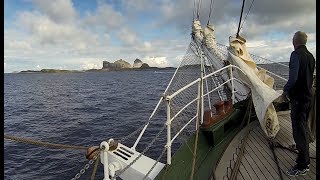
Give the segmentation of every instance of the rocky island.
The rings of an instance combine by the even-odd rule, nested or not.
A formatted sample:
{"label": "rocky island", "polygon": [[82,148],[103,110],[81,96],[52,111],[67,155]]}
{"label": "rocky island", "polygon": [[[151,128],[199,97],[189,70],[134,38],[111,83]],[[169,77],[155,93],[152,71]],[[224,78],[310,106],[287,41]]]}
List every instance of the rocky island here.
{"label": "rocky island", "polygon": [[18,73],[78,73],[83,72],[85,71],[75,70],[68,70],[52,69],[42,69],[39,71],[31,70],[21,71]]}
{"label": "rocky island", "polygon": [[51,69],[41,69],[40,71],[32,70],[21,71],[18,73],[72,73],[91,72],[96,72],[115,71],[119,71],[138,70],[173,70],[177,68],[171,67],[160,68],[158,67],[151,67],[146,63],[142,62],[140,59],[136,58],[133,63],[133,65],[122,59],[120,59],[112,63],[107,61],[103,61],[102,64],[103,65],[101,69],[78,70],[71,70]]}

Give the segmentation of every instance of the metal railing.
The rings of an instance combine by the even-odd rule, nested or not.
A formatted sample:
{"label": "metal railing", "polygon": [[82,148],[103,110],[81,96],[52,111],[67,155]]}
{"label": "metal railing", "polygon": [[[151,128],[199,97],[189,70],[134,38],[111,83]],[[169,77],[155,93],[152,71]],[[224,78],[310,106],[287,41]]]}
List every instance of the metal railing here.
{"label": "metal railing", "polygon": [[[172,94],[165,97],[166,102],[167,122],[166,120],[167,132],[167,142],[165,146],[166,146],[167,150],[167,164],[171,164],[171,146],[173,142],[192,121],[198,118],[200,121],[200,124],[204,121],[202,120],[203,116],[203,108],[200,108],[201,104],[203,105],[203,97],[208,95],[216,91],[220,88],[226,84],[230,82],[231,84],[232,89],[231,91],[233,104],[234,102],[234,93],[236,92],[234,89],[233,81],[235,80],[239,81],[237,78],[233,77],[233,73],[231,72],[235,69],[233,68],[237,69],[245,75],[247,75],[238,67],[233,65],[229,65],[220,69],[201,78],[199,78],[181,88]],[[170,104],[173,99],[179,94],[191,87],[198,83],[198,94],[197,98],[194,99],[189,102],[183,107],[172,117],[171,116],[171,111]],[[171,140],[171,125],[174,120],[188,107],[196,101],[198,102],[198,107],[197,114],[190,119],[174,136]],[[201,93],[200,88],[201,90],[201,85],[203,88],[203,83],[206,79],[219,73],[224,70],[229,70],[230,75],[228,80],[213,89],[205,94]],[[199,118],[199,114],[201,114],[200,118]],[[198,122],[195,124],[199,124]]]}

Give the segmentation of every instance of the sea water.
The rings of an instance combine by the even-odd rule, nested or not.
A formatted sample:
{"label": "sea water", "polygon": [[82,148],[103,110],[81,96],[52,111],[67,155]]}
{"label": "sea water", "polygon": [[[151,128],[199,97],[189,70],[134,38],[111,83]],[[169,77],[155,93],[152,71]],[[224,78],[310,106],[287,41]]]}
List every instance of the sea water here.
{"label": "sea water", "polygon": [[[46,142],[82,146],[98,146],[104,140],[111,138],[120,139],[142,126],[148,119],[173,75],[174,71],[169,70],[161,71],[133,71],[99,72],[73,73],[56,73],[4,74],[4,134]],[[44,147],[4,140],[4,179],[9,180],[24,179],[39,179],[52,180],[73,178],[82,168],[88,162],[85,157],[85,151],[58,149]],[[140,151],[152,140],[151,134],[155,135],[165,122],[165,111],[163,111],[160,118],[156,119],[156,125],[151,127],[146,133],[136,149]],[[161,151],[161,148],[153,148],[145,154],[156,159]],[[103,166],[99,163],[96,179],[103,179]],[[92,165],[81,177],[80,179],[90,179],[92,171]],[[132,145],[138,134],[126,142],[128,146]],[[289,72],[285,69],[280,71],[286,76]],[[166,142],[164,137],[158,147],[162,146]],[[165,162],[165,156],[161,160]]]}

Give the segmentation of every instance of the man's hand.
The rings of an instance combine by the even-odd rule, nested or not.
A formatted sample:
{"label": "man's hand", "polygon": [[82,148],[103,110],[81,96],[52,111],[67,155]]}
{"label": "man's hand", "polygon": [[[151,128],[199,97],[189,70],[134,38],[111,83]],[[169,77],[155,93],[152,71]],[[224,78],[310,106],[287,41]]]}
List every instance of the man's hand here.
{"label": "man's hand", "polygon": [[289,100],[287,92],[283,91],[282,95],[281,95],[284,102],[286,102],[286,103],[290,101],[290,98]]}

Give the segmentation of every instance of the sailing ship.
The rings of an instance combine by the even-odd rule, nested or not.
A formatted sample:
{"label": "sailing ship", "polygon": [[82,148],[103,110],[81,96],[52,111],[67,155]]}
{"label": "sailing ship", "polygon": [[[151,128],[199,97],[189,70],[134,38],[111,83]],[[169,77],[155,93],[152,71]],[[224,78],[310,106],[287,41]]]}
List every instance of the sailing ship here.
{"label": "sailing ship", "polygon": [[[229,37],[229,46],[225,46],[216,42],[214,34],[214,26],[208,21],[207,25],[203,28],[199,19],[199,0],[197,13],[192,22],[191,40],[186,53],[149,118],[143,126],[122,139],[111,139],[101,142],[100,147],[89,147],[86,158],[91,161],[72,179],[78,179],[94,161],[103,163],[104,180],[121,178],[125,180],[158,179],[173,180],[196,179],[200,180],[212,179],[283,179],[282,173],[288,168],[288,162],[282,166],[280,161],[287,161],[284,151],[278,151],[282,157],[277,157],[274,148],[279,147],[286,149],[281,144],[292,144],[293,139],[290,135],[290,122],[284,118],[287,114],[282,115],[276,111],[281,104],[280,96],[281,92],[274,89],[275,85],[287,79],[258,66],[257,63],[267,60],[251,54],[247,51],[245,39],[239,35],[243,6],[241,12],[238,30],[235,37]],[[158,129],[154,136],[143,150],[138,150],[140,141],[150,126],[160,119],[162,119],[162,124],[156,124]],[[155,158],[147,157],[146,152],[156,148],[159,155]],[[312,159],[310,178],[315,178],[315,163]],[[136,136],[134,144],[130,147],[125,145],[126,140]],[[315,150],[315,140],[311,145],[311,155],[314,156]],[[272,62],[282,66],[289,66],[276,62]],[[162,117],[164,111],[167,117]],[[269,169],[264,173],[263,168]],[[266,161],[267,166],[261,161]],[[252,155],[248,153],[250,148]],[[293,158],[293,154],[287,156]],[[266,149],[270,147],[270,152]],[[294,153],[294,149],[289,149]]]}
{"label": "sailing ship", "polygon": [[[281,92],[274,89],[274,84],[287,79],[259,67],[256,63],[263,59],[247,52],[245,39],[239,35],[240,25],[243,9],[243,5],[236,37],[229,36],[229,46],[220,45],[215,41],[214,28],[208,20],[206,27],[202,28],[199,18],[199,13],[194,17],[192,26],[191,41],[186,53],[154,110],[146,123],[127,137],[132,137],[140,132],[133,146],[129,147],[123,144],[126,138],[121,140],[110,139],[101,143],[94,151],[89,150],[90,159],[100,158],[104,168],[104,179],[115,179],[119,177],[123,179],[235,179],[269,179],[268,175],[275,179],[283,178],[282,174],[288,167],[280,166],[274,151],[274,147],[280,147],[279,134],[283,134],[283,123],[278,122],[282,118],[275,107],[279,107]],[[272,168],[278,166],[278,171],[274,170],[269,173],[262,173],[260,169],[265,167],[261,161],[257,171],[252,168],[251,172],[241,172],[241,167],[249,169],[240,160],[244,156],[246,142],[251,131],[259,134],[261,144],[255,143],[258,147],[270,147],[274,155],[273,160],[266,160],[265,154],[271,155],[264,150],[259,151]],[[138,152],[136,148],[149,125],[156,119],[159,111],[166,111],[166,117],[155,136],[142,151]],[[155,147],[162,149],[158,157],[153,159],[145,155],[147,151]],[[282,66],[288,67],[286,64],[276,63]],[[293,143],[288,140],[281,143]],[[270,165],[271,161],[275,164]],[[261,173],[258,177],[257,172]],[[290,134],[289,130],[286,135]]]}

